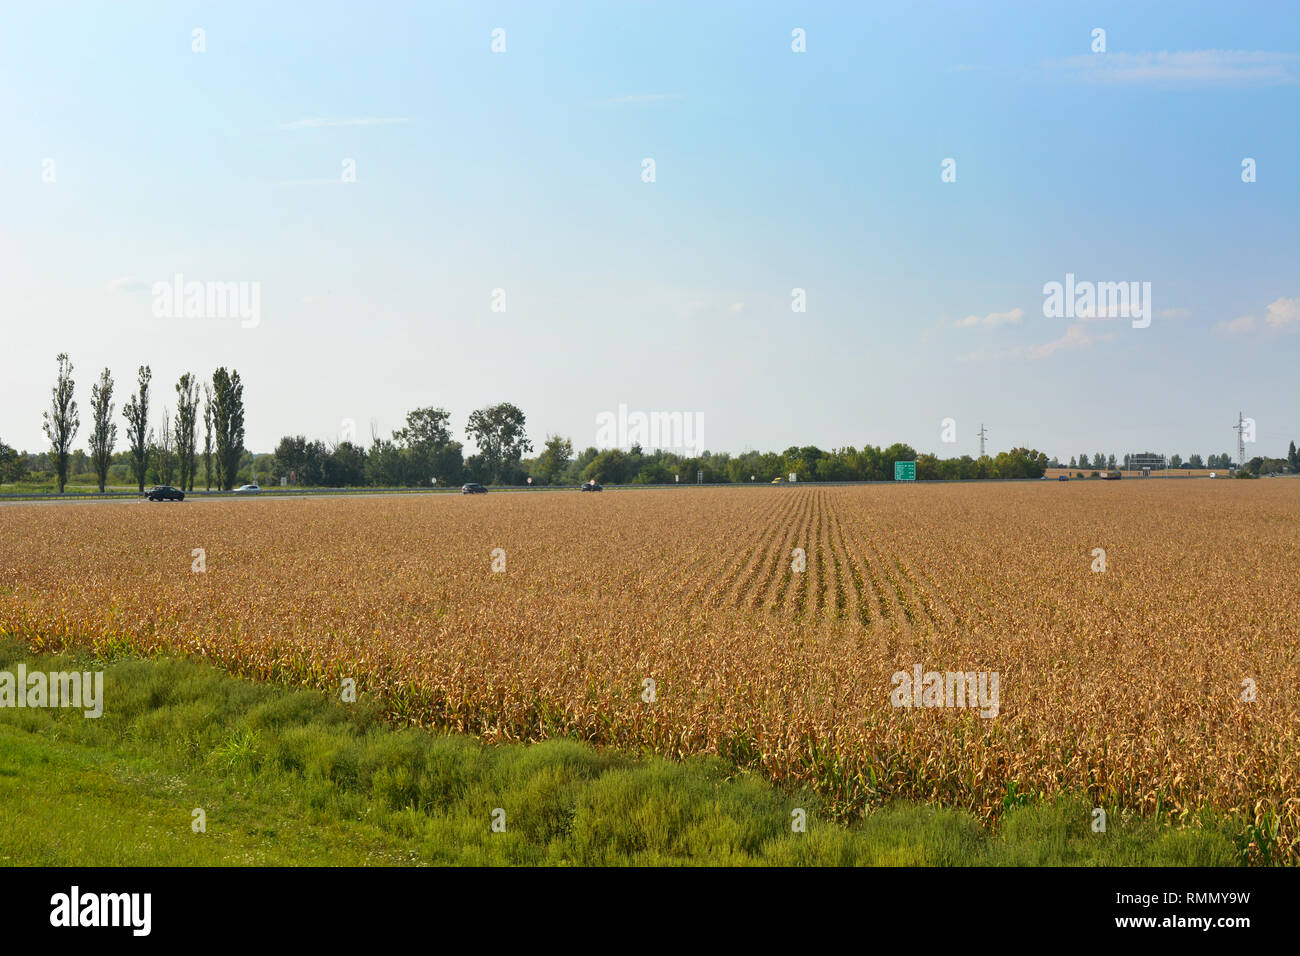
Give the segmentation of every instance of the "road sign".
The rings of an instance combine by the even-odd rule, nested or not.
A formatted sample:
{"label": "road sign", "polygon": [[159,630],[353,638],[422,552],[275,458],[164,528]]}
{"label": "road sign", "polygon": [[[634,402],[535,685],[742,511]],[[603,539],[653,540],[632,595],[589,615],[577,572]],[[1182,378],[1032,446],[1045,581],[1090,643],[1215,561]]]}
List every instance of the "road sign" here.
{"label": "road sign", "polygon": [[894,480],[899,481],[916,481],[916,461],[896,461],[894,464]]}

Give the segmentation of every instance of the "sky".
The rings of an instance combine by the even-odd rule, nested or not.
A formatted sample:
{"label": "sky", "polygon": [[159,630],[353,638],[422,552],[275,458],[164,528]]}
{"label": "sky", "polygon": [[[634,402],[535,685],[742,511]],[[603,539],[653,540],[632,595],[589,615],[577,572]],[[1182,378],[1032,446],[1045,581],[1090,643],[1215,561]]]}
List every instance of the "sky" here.
{"label": "sky", "polygon": [[[1300,5],[1255,3],[390,3],[5,3],[0,10],[0,372],[0,441],[35,452],[49,446],[40,428],[61,351],[71,355],[86,447],[91,381],[107,366],[118,382],[118,419],[139,365],[151,365],[159,414],[180,374],[234,366],[245,380],[247,448],[269,452],[286,433],[323,439],[387,437],[415,406],[446,407],[460,439],[471,410],[506,400],[523,408],[535,447],[553,432],[593,446],[602,411],[680,411],[698,416],[704,446],[717,451],[905,443],[944,456],[977,454],[981,422],[992,452],[1026,444],[1063,459],[1085,452],[1235,453],[1237,413],[1256,420],[1255,454],[1282,455],[1300,427]],[[1150,282],[1149,320],[1044,315],[1046,284]],[[169,309],[159,284],[235,283],[258,303],[256,318]]]}

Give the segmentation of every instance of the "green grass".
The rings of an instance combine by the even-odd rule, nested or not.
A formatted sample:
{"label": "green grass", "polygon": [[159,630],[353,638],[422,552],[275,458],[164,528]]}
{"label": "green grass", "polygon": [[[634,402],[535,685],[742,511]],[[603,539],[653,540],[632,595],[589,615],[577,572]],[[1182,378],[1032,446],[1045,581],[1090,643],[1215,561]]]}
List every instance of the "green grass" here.
{"label": "green grass", "polygon": [[[1240,861],[1235,835],[1221,823],[1182,829],[1111,815],[1107,834],[1090,832],[1091,807],[1080,797],[1010,809],[995,832],[964,812],[922,805],[891,805],[846,828],[824,819],[813,796],[787,794],[714,758],[679,763],[628,756],[565,740],[529,745],[486,746],[471,738],[393,727],[364,701],[347,705],[316,693],[248,682],[193,660],[32,656],[17,642],[0,639],[0,671],[13,671],[21,660],[33,671],[104,669],[104,714],[91,720],[72,710],[0,708],[0,865],[484,864],[617,865],[1233,865]],[[806,810],[807,832],[792,832],[792,810]],[[206,833],[192,831],[193,809],[206,812]],[[505,810],[505,832],[492,832],[493,811]]]}
{"label": "green grass", "polygon": [[[22,495],[47,493],[52,494],[57,493],[57,482],[53,479],[38,481],[22,481],[0,485],[0,495]],[[79,480],[68,480],[63,493],[67,495],[76,494],[99,494],[97,480],[84,481]],[[104,489],[108,492],[138,492],[137,484],[119,485],[108,483]]]}

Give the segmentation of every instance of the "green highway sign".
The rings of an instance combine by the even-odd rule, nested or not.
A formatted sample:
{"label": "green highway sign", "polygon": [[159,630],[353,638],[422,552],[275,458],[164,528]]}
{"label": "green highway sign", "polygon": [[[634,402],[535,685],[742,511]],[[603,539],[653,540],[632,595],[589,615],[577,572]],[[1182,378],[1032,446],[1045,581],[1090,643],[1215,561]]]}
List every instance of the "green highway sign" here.
{"label": "green highway sign", "polygon": [[915,461],[896,461],[894,464],[894,480],[899,481],[916,481],[916,465]]}

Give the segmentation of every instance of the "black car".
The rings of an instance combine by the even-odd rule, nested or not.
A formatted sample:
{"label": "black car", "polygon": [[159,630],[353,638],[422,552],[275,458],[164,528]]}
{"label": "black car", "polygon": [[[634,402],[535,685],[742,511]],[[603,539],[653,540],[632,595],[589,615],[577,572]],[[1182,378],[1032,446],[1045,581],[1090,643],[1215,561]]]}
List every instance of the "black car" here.
{"label": "black car", "polygon": [[185,495],[182,490],[169,486],[157,486],[146,491],[146,498],[150,501],[166,501],[171,500],[178,501],[182,501]]}
{"label": "black car", "polygon": [[580,490],[586,492],[591,492],[593,491],[598,492],[603,491],[603,486],[597,484],[594,480],[580,486]]}
{"label": "black car", "polygon": [[487,493],[487,489],[479,483],[465,483],[460,489],[462,494],[472,494]]}

